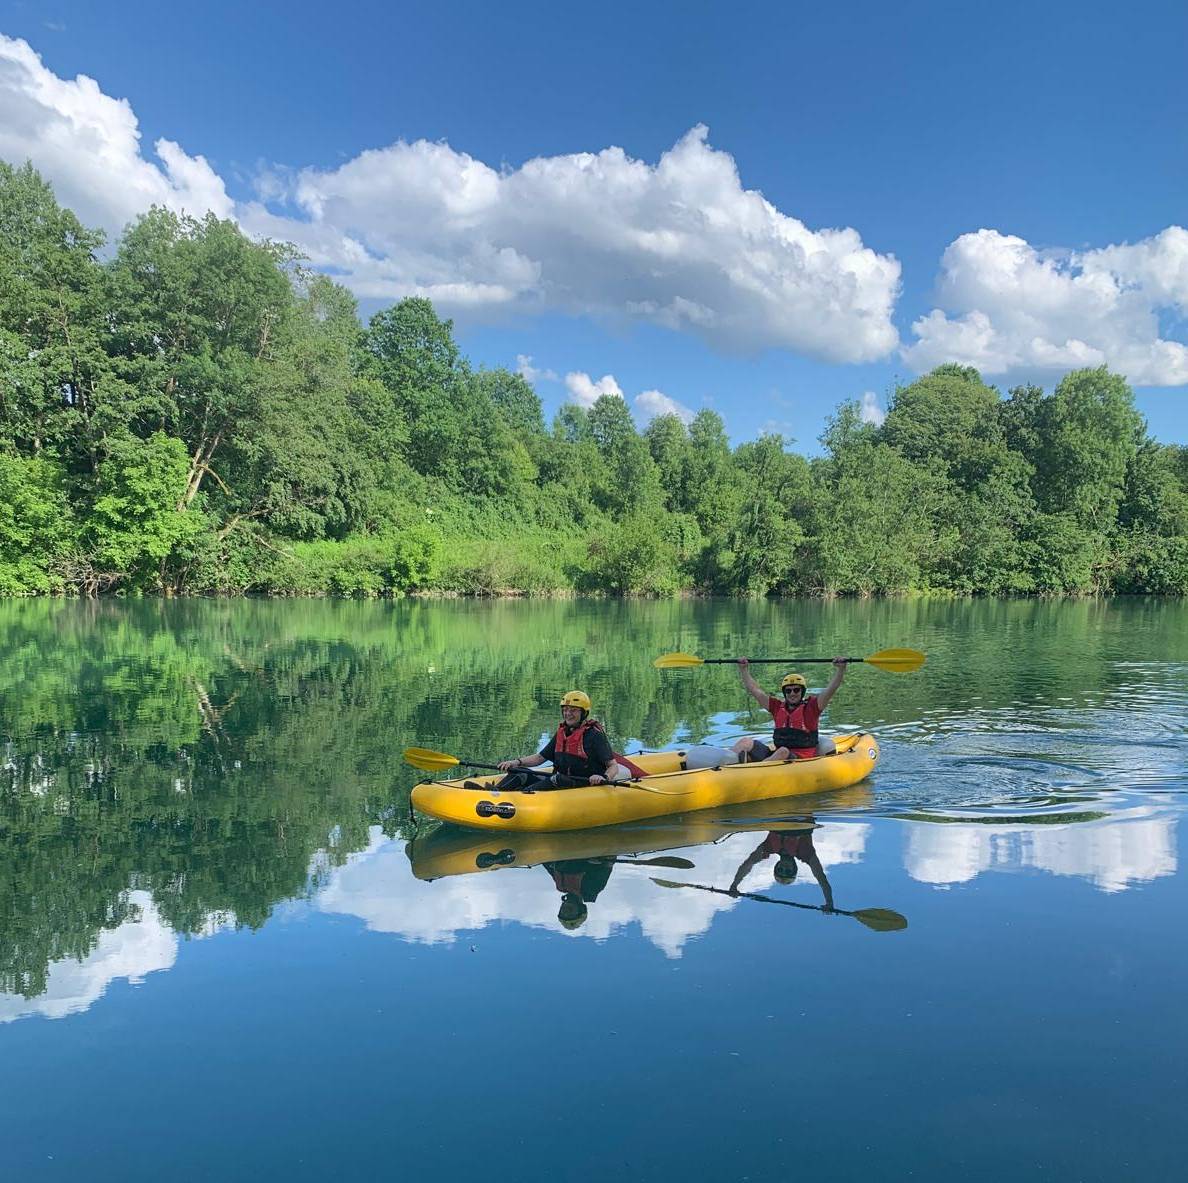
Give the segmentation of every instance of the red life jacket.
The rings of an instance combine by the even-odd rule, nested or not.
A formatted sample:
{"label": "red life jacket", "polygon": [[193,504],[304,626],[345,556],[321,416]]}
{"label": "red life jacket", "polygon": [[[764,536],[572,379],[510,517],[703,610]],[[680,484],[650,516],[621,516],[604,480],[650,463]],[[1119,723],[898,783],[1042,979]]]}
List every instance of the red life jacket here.
{"label": "red life jacket", "polygon": [[816,755],[816,750],[819,740],[819,733],[816,724],[810,729],[806,715],[806,708],[810,700],[815,702],[815,696],[810,696],[790,709],[785,702],[775,701],[775,707],[772,711],[774,726],[773,739],[776,747],[786,747],[798,755]]}
{"label": "red life jacket", "polygon": [[566,872],[552,867],[547,867],[557,889],[561,893],[571,893],[580,897],[582,890],[582,881],[584,877],[584,871],[570,871]]}
{"label": "red life jacket", "polygon": [[[594,766],[585,748],[585,736],[592,729],[605,735],[605,731],[600,722],[592,718],[588,718],[571,732],[567,732],[563,724],[559,726],[554,737],[554,769],[567,775],[577,777],[586,777],[605,774],[605,768]],[[614,756],[615,761],[627,769],[632,777],[641,777],[647,775],[645,771],[625,757],[616,752]]]}
{"label": "red life jacket", "polygon": [[585,747],[585,737],[589,731],[594,730],[605,733],[600,723],[592,718],[588,718],[570,732],[566,730],[564,724],[559,725],[553,739],[554,749],[554,769],[568,776],[585,777],[595,774],[601,774],[604,770],[593,766]]}
{"label": "red life jacket", "polygon": [[771,831],[762,844],[762,849],[768,854],[775,854],[783,858],[798,857],[805,858],[807,851],[802,849],[802,843],[807,848],[812,841],[806,832]]}

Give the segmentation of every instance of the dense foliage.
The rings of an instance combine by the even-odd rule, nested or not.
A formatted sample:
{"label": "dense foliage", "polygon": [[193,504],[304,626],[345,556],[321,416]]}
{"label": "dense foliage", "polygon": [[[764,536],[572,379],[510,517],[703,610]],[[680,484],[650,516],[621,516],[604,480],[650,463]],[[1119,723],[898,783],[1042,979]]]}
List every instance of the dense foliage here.
{"label": "dense foliage", "polygon": [[102,235],[81,225],[33,169],[0,165],[0,593],[234,593],[373,596],[413,591],[656,594],[688,590],[747,596],[795,593],[865,595],[917,590],[989,594],[1188,593],[1188,450],[1150,440],[1126,382],[1102,368],[1069,373],[1051,394],[1021,386],[1004,398],[969,368],[946,365],[896,391],[883,425],[864,424],[854,404],[840,406],[823,439],[825,456],[805,460],[773,434],[731,449],[720,417],[705,409],[690,424],[662,415],[639,432],[622,398],[604,396],[589,410],[567,404],[548,427],[533,388],[508,370],[473,370],[426,299],[407,298],[361,325],[352,296],[326,277],[309,273],[285,246],[250,241],[230,222],[153,210],[128,228],[110,256],[101,258]]}

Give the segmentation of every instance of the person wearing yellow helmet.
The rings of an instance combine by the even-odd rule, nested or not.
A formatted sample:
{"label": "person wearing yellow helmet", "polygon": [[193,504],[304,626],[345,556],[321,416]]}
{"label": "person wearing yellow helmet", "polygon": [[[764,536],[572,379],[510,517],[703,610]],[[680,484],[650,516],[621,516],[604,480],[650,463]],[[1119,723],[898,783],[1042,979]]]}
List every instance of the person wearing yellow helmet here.
{"label": "person wearing yellow helmet", "polygon": [[[509,775],[494,787],[501,789],[530,788],[563,788],[583,784],[599,785],[643,775],[642,771],[630,761],[614,752],[602,724],[589,716],[592,706],[591,698],[582,690],[571,690],[560,699],[561,721],[555,733],[538,753],[501,762],[498,767]],[[526,771],[550,762],[553,768],[552,775]]]}
{"label": "person wearing yellow helmet", "polygon": [[773,716],[774,728],[771,746],[758,739],[743,737],[733,747],[741,762],[756,761],[780,761],[792,758],[810,758],[818,755],[819,736],[818,725],[820,717],[844,678],[847,662],[846,657],[833,658],[834,673],[830,683],[817,695],[809,695],[806,679],[796,672],[785,675],[780,686],[781,698],[777,699],[758,686],[749,672],[748,658],[737,659],[743,687]]}
{"label": "person wearing yellow helmet", "polygon": [[565,929],[574,930],[584,923],[588,915],[588,904],[595,902],[609,880],[615,861],[613,857],[601,857],[590,859],[547,862],[542,864],[552,879],[557,890],[562,896],[558,912],[558,920]]}

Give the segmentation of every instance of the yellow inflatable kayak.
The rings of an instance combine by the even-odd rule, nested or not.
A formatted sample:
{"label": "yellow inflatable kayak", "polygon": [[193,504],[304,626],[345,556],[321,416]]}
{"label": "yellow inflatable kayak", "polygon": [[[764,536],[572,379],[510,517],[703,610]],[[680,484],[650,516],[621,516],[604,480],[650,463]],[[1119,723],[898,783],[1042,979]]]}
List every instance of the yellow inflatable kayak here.
{"label": "yellow inflatable kayak", "polygon": [[413,788],[411,802],[421,814],[474,829],[517,832],[541,832],[585,829],[733,804],[841,789],[862,781],[874,768],[880,752],[873,734],[862,733],[835,737],[836,753],[805,760],[686,768],[684,750],[632,755],[632,760],[649,774],[644,779],[615,786],[587,786],[560,790],[499,792],[490,787],[501,778],[497,775],[469,778],[481,788],[467,789],[461,779],[422,782]]}

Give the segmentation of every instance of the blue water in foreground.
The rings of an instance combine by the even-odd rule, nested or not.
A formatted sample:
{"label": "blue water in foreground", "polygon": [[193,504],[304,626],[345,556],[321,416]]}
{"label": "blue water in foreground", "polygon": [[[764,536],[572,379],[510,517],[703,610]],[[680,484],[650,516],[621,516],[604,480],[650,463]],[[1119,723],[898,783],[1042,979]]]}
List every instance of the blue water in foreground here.
{"label": "blue water in foreground", "polygon": [[[829,653],[880,636],[930,652],[919,682],[853,669],[830,712],[835,730],[867,724],[883,744],[877,775],[844,793],[641,824],[600,842],[493,842],[408,825],[405,801],[416,776],[395,766],[405,743],[461,750],[450,703],[482,701],[484,755],[528,750],[551,718],[554,682],[580,683],[604,605],[488,606],[219,606],[217,622],[183,606],[70,623],[12,613],[0,635],[8,782],[0,782],[0,970],[0,1178],[18,1180],[262,1179],[773,1180],[1169,1180],[1183,1177],[1188,1141],[1188,941],[1183,813],[1188,796],[1188,608],[1177,606],[871,606],[703,606],[691,625],[677,606],[635,609],[645,635],[626,641],[638,665],[665,649],[762,644],[780,624]],[[620,722],[637,743],[720,740],[761,727],[727,668],[702,679],[632,687],[672,707]],[[837,910],[830,914],[666,883],[726,887],[760,842],[778,829],[811,836]],[[515,653],[539,646],[515,676],[530,704],[490,704],[481,647],[513,632]],[[815,908],[826,894],[805,862],[792,883],[777,882],[771,857],[755,864],[741,890]],[[560,889],[541,859],[590,880],[585,920],[572,929],[559,922]],[[881,932],[844,911],[892,909],[907,927]],[[692,869],[638,865],[655,857],[692,861]]]}

